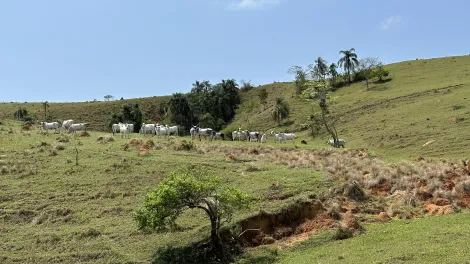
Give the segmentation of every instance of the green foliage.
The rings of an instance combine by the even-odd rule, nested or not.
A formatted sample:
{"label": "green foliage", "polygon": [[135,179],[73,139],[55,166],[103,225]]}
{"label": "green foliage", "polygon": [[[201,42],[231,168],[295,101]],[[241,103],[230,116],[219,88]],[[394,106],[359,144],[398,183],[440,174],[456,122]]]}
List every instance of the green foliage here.
{"label": "green foliage", "polygon": [[19,109],[18,110],[14,112],[13,117],[14,115],[14,119],[24,121],[29,121],[29,119],[31,119],[26,108],[19,107]]}
{"label": "green foliage", "polygon": [[351,73],[359,64],[359,62],[357,58],[357,55],[354,48],[352,48],[348,50],[343,50],[339,52],[344,56],[338,61],[339,68],[340,67],[341,67],[347,72],[348,78],[348,83],[351,83]]}
{"label": "green foliage", "polygon": [[197,168],[190,169],[183,167],[170,173],[168,177],[164,180],[151,192],[147,194],[144,206],[137,210],[135,217],[139,229],[155,229],[160,230],[168,228],[175,228],[178,217],[187,209],[200,209],[207,213],[212,225],[211,232],[212,239],[219,236],[219,231],[221,224],[225,221],[229,222],[236,210],[248,207],[253,198],[237,189],[230,186],[221,186],[221,178],[214,175],[214,173]]}
{"label": "green foliage", "polygon": [[109,120],[109,129],[112,125],[112,124],[121,122],[126,123],[130,123],[134,124],[134,129],[135,131],[139,131],[141,127],[142,123],[143,115],[140,109],[138,104],[123,104],[120,113],[114,113]]}
{"label": "green foliage", "polygon": [[289,74],[293,74],[295,76],[296,92],[297,95],[300,95],[305,87],[305,85],[307,81],[307,74],[305,70],[302,67],[298,66],[292,66],[288,71]]}
{"label": "green foliage", "polygon": [[259,88],[258,95],[259,99],[261,104],[266,105],[267,103],[268,93],[266,89],[267,88],[261,88],[260,90]]}
{"label": "green foliage", "polygon": [[187,94],[182,94],[178,93],[174,94],[170,102],[171,115],[172,121],[179,125],[183,126],[187,129],[194,125],[205,126],[209,126],[214,129],[219,129],[227,123],[231,121],[235,114],[235,109],[240,102],[240,98],[238,92],[238,84],[233,80],[222,80],[222,82],[214,85],[207,81],[202,82],[196,81],[193,85],[191,92]]}
{"label": "green foliage", "polygon": [[253,83],[252,85],[251,81],[247,81],[241,80],[240,82],[241,86],[240,87],[240,91],[245,92],[250,90],[254,88]]}
{"label": "green foliage", "polygon": [[311,72],[313,79],[323,78],[324,79],[329,72],[329,68],[326,61],[320,57],[319,57],[315,60],[315,64]]}
{"label": "green foliage", "polygon": [[289,116],[290,111],[289,106],[282,98],[278,97],[276,100],[273,112],[273,118],[280,126],[281,121],[285,119]]}

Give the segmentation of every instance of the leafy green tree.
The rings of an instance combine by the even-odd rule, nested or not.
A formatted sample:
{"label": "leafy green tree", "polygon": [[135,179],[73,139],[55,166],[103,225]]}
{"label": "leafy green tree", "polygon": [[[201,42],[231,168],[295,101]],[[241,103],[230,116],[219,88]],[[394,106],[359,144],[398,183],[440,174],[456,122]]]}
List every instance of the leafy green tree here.
{"label": "leafy green tree", "polygon": [[28,117],[28,112],[26,108],[19,107],[19,109],[18,110],[14,112],[14,119],[19,120],[23,120]]}
{"label": "leafy green tree", "polygon": [[171,114],[171,118],[172,122],[185,127],[185,129],[191,129],[189,128],[193,125],[192,118],[193,114],[192,116],[190,105],[187,96],[181,93],[174,93],[171,99],[170,98],[169,106]]}
{"label": "leafy green tree", "polygon": [[339,52],[344,56],[338,61],[339,68],[340,67],[341,67],[347,72],[348,78],[348,84],[352,83],[351,82],[351,73],[359,63],[358,58],[357,60],[357,55],[354,48],[349,49],[351,50],[343,50]]}
{"label": "leafy green tree", "polygon": [[42,103],[42,105],[44,109],[44,120],[48,119],[47,118],[47,109],[49,108],[49,104],[48,101],[46,101]]}
{"label": "leafy green tree", "polygon": [[328,72],[331,77],[332,83],[332,88],[334,89],[336,86],[337,76],[338,78],[337,65],[335,63],[331,63],[329,67]]}
{"label": "leafy green tree", "polygon": [[130,123],[134,124],[134,129],[135,131],[139,131],[142,125],[142,122],[143,116],[138,104],[132,104],[128,103],[130,104],[123,104],[120,113],[115,113],[110,117],[108,126],[111,128],[112,124],[121,122],[126,123]]}
{"label": "leafy green tree", "polygon": [[104,97],[105,101],[109,101],[114,98],[112,95],[105,95]]}
{"label": "leafy green tree", "polygon": [[389,71],[384,69],[383,65],[381,65],[377,67],[372,74],[373,77],[377,77],[380,82],[381,80],[382,82],[383,78],[387,78],[389,75]]}
{"label": "leafy green tree", "polygon": [[253,84],[249,81],[242,80],[240,81],[241,87],[240,85],[240,90],[244,92],[248,91],[254,88]]}
{"label": "leafy green tree", "polygon": [[197,209],[205,212],[210,221],[211,227],[210,236],[212,244],[215,248],[220,249],[222,244],[220,233],[220,229],[223,224],[231,221],[232,217],[236,210],[240,209],[247,208],[253,200],[252,197],[230,186],[221,186],[221,178],[210,172],[199,169],[189,169],[183,167],[170,173],[168,177],[161,182],[155,189],[146,195],[144,205],[136,211],[135,218],[139,229],[149,229],[164,230],[168,227],[172,229],[176,227],[176,221],[183,212],[190,209]]}
{"label": "leafy green tree", "polygon": [[265,88],[261,88],[258,92],[258,96],[260,100],[260,103],[264,105],[265,107],[267,103],[268,94],[267,90]]}
{"label": "leafy green tree", "polygon": [[312,115],[310,116],[312,131],[320,124],[324,127],[334,140],[334,147],[339,147],[338,140],[338,133],[336,127],[337,117],[335,113],[331,110],[331,107],[335,102],[330,94],[331,88],[326,80],[320,80],[318,81],[309,82],[308,88],[303,92],[303,97],[307,99],[312,100],[319,104],[314,104],[313,111]]}
{"label": "leafy green tree", "polygon": [[288,71],[289,74],[293,74],[295,76],[296,94],[299,95],[301,94],[307,81],[307,74],[305,70],[302,67],[298,66],[292,66]]}
{"label": "leafy green tree", "polygon": [[278,124],[279,127],[281,122],[281,121],[285,119],[289,116],[290,108],[289,110],[289,105],[283,99],[278,97],[276,100],[273,112],[273,118]]}
{"label": "leafy green tree", "polygon": [[320,57],[318,57],[315,61],[315,65],[313,69],[313,73],[314,77],[322,78],[325,79],[327,74],[328,74],[328,69],[327,62],[323,59]]}

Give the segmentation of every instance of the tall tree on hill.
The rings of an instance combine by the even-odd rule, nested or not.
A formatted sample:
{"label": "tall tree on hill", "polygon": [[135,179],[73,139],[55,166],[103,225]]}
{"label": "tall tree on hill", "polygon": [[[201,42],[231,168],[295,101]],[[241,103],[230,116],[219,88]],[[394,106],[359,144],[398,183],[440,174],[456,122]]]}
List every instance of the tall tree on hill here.
{"label": "tall tree on hill", "polygon": [[315,65],[313,70],[314,76],[315,77],[317,77],[325,79],[325,78],[328,73],[328,69],[327,62],[323,59],[320,57],[318,57],[315,61]]}
{"label": "tall tree on hill", "polygon": [[112,95],[105,95],[104,97],[105,101],[109,101],[114,98]]}
{"label": "tall tree on hill", "polygon": [[292,66],[288,71],[289,74],[293,74],[295,76],[296,94],[299,95],[300,95],[307,81],[307,74],[305,70],[302,67],[298,66]]}
{"label": "tall tree on hill", "polygon": [[174,93],[171,99],[170,100],[169,105],[172,116],[171,117],[172,121],[178,124],[183,126],[187,129],[191,128],[192,123],[192,119],[190,118],[194,115],[192,115],[190,105],[187,96],[181,93]]}
{"label": "tall tree on hill", "polygon": [[47,109],[49,108],[49,104],[48,101],[46,101],[42,103],[42,105],[44,109],[44,120],[46,120],[47,116]]}
{"label": "tall tree on hill", "polygon": [[357,55],[354,48],[352,48],[348,50],[343,50],[339,53],[343,55],[343,57],[339,59],[338,63],[339,67],[341,67],[347,72],[348,76],[348,83],[350,86],[351,80],[351,73],[355,68],[355,67],[359,65],[359,62],[357,58]]}
{"label": "tall tree on hill", "polygon": [[336,69],[337,69],[337,65],[334,63],[332,63],[329,67],[328,71],[330,76],[331,76],[332,84],[332,88],[335,89],[336,85],[336,79],[338,75],[338,73]]}
{"label": "tall tree on hill", "polygon": [[273,116],[274,122],[275,120],[278,124],[279,127],[281,122],[281,121],[287,118],[289,115],[290,110],[288,104],[283,99],[278,97],[277,99],[276,97],[276,102],[274,107]]}

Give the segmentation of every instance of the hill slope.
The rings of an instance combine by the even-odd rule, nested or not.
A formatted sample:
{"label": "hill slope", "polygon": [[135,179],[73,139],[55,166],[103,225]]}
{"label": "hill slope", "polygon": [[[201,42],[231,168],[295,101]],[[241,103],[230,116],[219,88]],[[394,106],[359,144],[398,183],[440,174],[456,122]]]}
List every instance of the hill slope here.
{"label": "hill slope", "polygon": [[[463,158],[470,143],[466,128],[470,123],[470,112],[468,108],[470,97],[466,92],[470,87],[470,56],[461,56],[424,60],[408,61],[386,65],[392,76],[391,81],[380,83],[372,83],[368,91],[366,91],[364,82],[341,88],[333,94],[338,99],[335,107],[342,117],[342,121],[338,126],[340,137],[348,141],[347,147],[356,148],[367,148],[391,159],[412,158],[420,156]],[[263,86],[269,92],[268,105],[266,110],[261,106],[250,113],[250,122],[241,116],[236,116],[232,128],[238,126],[249,127],[252,123],[251,128],[267,131],[271,129],[296,131],[307,119],[311,111],[311,103],[294,98],[294,83],[276,83]],[[271,117],[275,97],[283,97],[291,106],[291,115],[287,126],[276,128],[276,124]],[[258,101],[257,93],[258,87],[242,95],[245,103],[252,100]],[[325,135],[313,142],[323,145],[329,135]],[[307,137],[307,131],[300,133],[300,137]],[[425,142],[436,140],[424,147]]]}
{"label": "hill slope", "polygon": [[[338,104],[334,106],[342,116],[342,122],[338,126],[340,137],[348,141],[347,148],[366,148],[390,159],[414,158],[420,156],[434,157],[465,158],[470,139],[466,134],[466,129],[470,123],[470,114],[466,92],[470,85],[470,56],[457,56],[433,59],[408,61],[387,65],[392,77],[391,82],[371,83],[369,91],[365,90],[364,83],[357,83],[342,88],[335,92]],[[224,130],[230,131],[239,127],[267,132],[272,129],[280,130],[297,131],[306,120],[311,111],[311,103],[296,98],[294,84],[291,82],[263,85],[241,94],[243,103],[259,102],[257,94],[262,87],[268,91],[268,102],[266,106],[260,105],[251,111],[236,115],[233,122]],[[112,113],[117,111],[123,103],[139,103],[145,115],[145,120],[158,122],[163,118],[156,115],[155,106],[162,102],[168,101],[170,96],[126,100],[122,101],[87,103],[52,103],[49,110],[54,118],[63,119],[72,119],[91,123],[91,129],[107,131],[108,119]],[[278,128],[271,115],[276,97],[283,97],[291,106],[291,114],[284,126]],[[15,110],[21,105],[42,116],[42,107],[40,103],[19,104],[15,103],[0,104],[0,119],[11,118]],[[308,140],[310,145],[324,145],[327,134],[316,138],[312,141],[307,131],[302,131],[297,135]],[[422,146],[432,140],[432,143]]]}

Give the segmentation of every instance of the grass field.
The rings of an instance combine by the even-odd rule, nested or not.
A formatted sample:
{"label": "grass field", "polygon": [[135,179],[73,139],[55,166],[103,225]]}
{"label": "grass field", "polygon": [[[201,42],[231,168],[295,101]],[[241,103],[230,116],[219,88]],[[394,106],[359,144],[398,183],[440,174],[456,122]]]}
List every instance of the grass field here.
{"label": "grass field", "polygon": [[[79,154],[79,166],[75,166],[74,137],[68,142],[58,142],[59,135],[50,133],[49,135],[37,134],[37,130],[22,132],[17,123],[9,123],[5,126],[0,126],[0,168],[2,166],[0,204],[0,263],[74,263],[78,262],[103,263],[148,263],[154,251],[160,246],[171,244],[179,245],[200,240],[208,233],[208,222],[203,214],[196,211],[189,212],[181,220],[180,225],[187,227],[186,231],[169,234],[142,234],[132,220],[133,210],[142,204],[144,195],[157,185],[167,173],[184,164],[207,167],[221,175],[224,182],[232,184],[251,194],[262,196],[262,201],[250,210],[237,215],[236,221],[262,209],[273,211],[325,188],[323,173],[314,172],[309,168],[297,168],[294,175],[287,166],[256,158],[242,162],[226,162],[224,153],[212,153],[202,154],[207,144],[197,143],[198,149],[190,152],[171,150],[173,143],[163,139],[155,143],[163,149],[152,150],[150,156],[140,157],[135,147],[128,151],[122,150],[122,145],[130,141],[118,137],[116,141],[105,144],[97,143],[97,138],[106,134],[98,132],[91,132],[91,137],[76,137]],[[269,187],[275,182],[281,182],[284,188],[277,195],[286,195],[282,200],[270,200],[266,198]],[[245,143],[239,143],[240,147],[248,150],[254,146],[244,147]],[[11,127],[14,132],[9,133]]]}
{"label": "grass field", "polygon": [[[442,58],[408,61],[386,65],[391,74],[391,81],[371,84],[370,89],[366,91],[364,82],[340,88],[335,94],[337,101],[335,107],[342,117],[341,123],[338,127],[340,136],[346,140],[350,148],[366,148],[379,154],[385,159],[392,161],[416,158],[421,155],[426,157],[441,158],[465,158],[470,141],[465,131],[470,123],[470,113],[466,91],[470,88],[470,56],[455,56]],[[295,131],[301,139],[306,139],[311,144],[323,146],[328,136],[324,133],[313,139],[308,135],[308,131],[298,131],[306,121],[311,111],[311,103],[295,98],[295,84],[279,82],[257,87],[241,94],[243,103],[260,102],[257,95],[259,88],[266,88],[268,95],[268,102],[266,106],[260,105],[249,113],[237,115],[232,123],[228,125],[228,131],[241,127],[248,129],[268,132],[272,129],[291,131]],[[51,103],[49,110],[52,117],[63,120],[72,119],[82,122],[90,122],[91,130],[107,131],[108,120],[112,113],[116,113],[123,103],[139,103],[144,113],[144,121],[161,122],[163,117],[156,115],[156,108],[159,103],[168,101],[170,97],[152,97],[109,102],[81,103]],[[271,115],[276,97],[283,97],[291,106],[291,116],[282,127],[277,127]],[[0,103],[0,119],[10,119],[20,105],[42,117],[43,111],[40,103]],[[433,143],[423,147],[425,143],[432,140]]]}
{"label": "grass field", "polygon": [[[109,116],[120,108],[122,103],[139,103],[147,120],[160,121],[154,107],[170,97],[157,97],[108,102],[82,103],[51,103],[49,109],[52,116],[59,119],[72,119],[91,123],[90,137],[37,133],[38,129],[22,130],[20,122],[8,121],[20,105],[41,116],[41,103],[0,103],[0,203],[0,263],[150,263],[157,248],[165,245],[182,246],[205,239],[209,231],[208,221],[200,211],[189,211],[178,222],[184,229],[175,233],[141,233],[132,218],[134,210],[141,205],[145,194],[151,190],[171,171],[182,165],[189,164],[214,170],[224,181],[262,199],[251,208],[237,213],[233,223],[259,215],[262,210],[275,215],[292,206],[321,197],[328,197],[323,202],[329,211],[337,202],[344,208],[358,207],[357,218],[366,226],[366,232],[351,239],[338,241],[333,239],[334,229],[323,231],[315,226],[308,230],[297,227],[289,231],[289,236],[280,238],[272,245],[250,249],[239,259],[238,263],[294,263],[375,262],[379,263],[426,262],[461,263],[467,261],[465,246],[468,212],[421,219],[393,221],[385,224],[372,224],[378,212],[387,211],[394,219],[427,216],[421,206],[438,204],[434,199],[443,199],[451,204],[439,205],[439,214],[451,212],[460,198],[464,202],[461,208],[470,208],[470,179],[460,160],[467,158],[470,139],[466,132],[470,121],[466,91],[470,85],[470,56],[403,62],[386,66],[392,76],[391,81],[371,84],[369,91],[360,83],[338,89],[336,107],[341,115],[340,136],[348,141],[346,150],[325,149],[326,134],[311,139],[306,131],[299,131],[296,144],[273,145],[271,138],[266,146],[244,142],[197,142],[191,151],[178,150],[182,138],[154,139],[156,145],[147,156],[138,156],[139,145],[129,145],[129,139],[116,138],[115,142],[101,143],[97,138],[107,136],[106,130]],[[293,83],[274,83],[262,86],[269,92],[268,106],[261,106],[247,115],[237,116],[228,129],[239,127],[267,131],[271,129],[297,131],[310,112],[310,103],[295,98]],[[291,116],[283,127],[278,128],[270,118],[275,97],[284,97],[291,107]],[[342,194],[331,195],[334,190],[355,180],[368,194],[367,202],[353,202]],[[413,195],[418,205],[398,204],[391,194],[394,190],[405,191]],[[242,94],[243,101],[257,100],[258,87]],[[79,152],[79,165],[75,166],[75,144]],[[367,149],[368,158],[358,156],[360,149]],[[225,160],[230,152],[236,159],[230,161]],[[307,139],[308,145],[299,144],[301,139]],[[374,193],[388,193],[384,196],[368,195]],[[414,161],[424,155],[425,161]]]}

